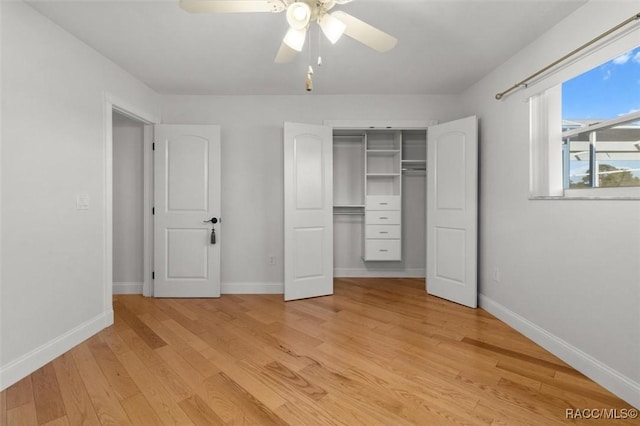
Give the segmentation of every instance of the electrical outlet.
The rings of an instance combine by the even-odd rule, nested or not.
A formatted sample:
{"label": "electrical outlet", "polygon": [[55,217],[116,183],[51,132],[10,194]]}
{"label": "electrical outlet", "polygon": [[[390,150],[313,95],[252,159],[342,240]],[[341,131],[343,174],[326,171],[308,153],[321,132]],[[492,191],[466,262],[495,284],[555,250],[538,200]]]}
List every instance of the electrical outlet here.
{"label": "electrical outlet", "polygon": [[495,283],[499,283],[501,279],[500,269],[496,267],[493,271],[493,280]]}
{"label": "electrical outlet", "polygon": [[273,256],[269,256],[268,260],[268,264],[272,266],[275,265],[276,265],[276,257],[272,255]]}

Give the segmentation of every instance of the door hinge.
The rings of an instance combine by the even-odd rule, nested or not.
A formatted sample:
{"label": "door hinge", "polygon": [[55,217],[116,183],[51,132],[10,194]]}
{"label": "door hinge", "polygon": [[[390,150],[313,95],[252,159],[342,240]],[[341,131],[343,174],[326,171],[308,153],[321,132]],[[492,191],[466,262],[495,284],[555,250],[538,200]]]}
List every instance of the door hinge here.
{"label": "door hinge", "polygon": [[155,207],[152,207],[152,215],[155,215]]}
{"label": "door hinge", "polygon": [[152,143],[152,150],[155,151],[155,143],[156,142]]}
{"label": "door hinge", "polygon": [[153,270],[152,275],[152,280],[155,279],[155,273]]}

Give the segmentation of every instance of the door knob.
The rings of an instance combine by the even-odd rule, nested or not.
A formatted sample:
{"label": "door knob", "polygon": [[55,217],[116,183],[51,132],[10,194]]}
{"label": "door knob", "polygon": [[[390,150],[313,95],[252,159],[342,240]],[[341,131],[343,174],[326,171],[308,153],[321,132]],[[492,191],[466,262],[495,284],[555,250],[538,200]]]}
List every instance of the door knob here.
{"label": "door knob", "polygon": [[216,237],[214,224],[218,223],[218,219],[216,217],[212,217],[211,219],[203,221],[203,223],[211,223],[212,225],[212,229],[210,239],[210,243],[212,244],[216,244]]}

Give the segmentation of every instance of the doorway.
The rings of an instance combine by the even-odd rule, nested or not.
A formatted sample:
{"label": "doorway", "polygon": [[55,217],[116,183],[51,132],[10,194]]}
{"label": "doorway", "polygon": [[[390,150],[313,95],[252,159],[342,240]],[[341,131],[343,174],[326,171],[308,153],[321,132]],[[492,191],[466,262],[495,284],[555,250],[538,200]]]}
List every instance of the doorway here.
{"label": "doorway", "polygon": [[144,123],[114,111],[112,116],[113,198],[112,210],[113,214],[113,294],[142,294],[144,278]]}
{"label": "doorway", "polygon": [[112,298],[114,291],[114,248],[113,241],[114,233],[113,208],[114,204],[113,195],[114,172],[113,161],[114,151],[113,147],[114,115],[120,115],[143,125],[143,216],[142,220],[143,236],[143,270],[142,293],[146,296],[153,296],[152,279],[152,263],[153,240],[151,211],[153,204],[153,182],[152,178],[153,168],[152,144],[153,132],[153,125],[161,120],[156,114],[120,98],[105,92],[103,108],[104,138],[103,144],[104,150],[104,204],[105,208],[104,221],[104,234],[105,238],[104,257],[104,302],[106,311],[112,312]]}

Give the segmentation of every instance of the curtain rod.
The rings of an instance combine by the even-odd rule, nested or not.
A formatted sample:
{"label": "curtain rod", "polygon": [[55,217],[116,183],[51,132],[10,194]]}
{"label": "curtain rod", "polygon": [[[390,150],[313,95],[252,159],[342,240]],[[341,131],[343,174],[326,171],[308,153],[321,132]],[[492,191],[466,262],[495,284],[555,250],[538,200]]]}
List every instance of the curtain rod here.
{"label": "curtain rod", "polygon": [[495,100],[500,100],[507,94],[516,89],[523,87],[527,88],[527,83],[534,78],[540,75],[579,52],[590,46],[625,26],[640,19],[640,13],[637,13],[614,27],[596,37],[572,51],[564,56],[517,83],[508,89],[495,95]]}

